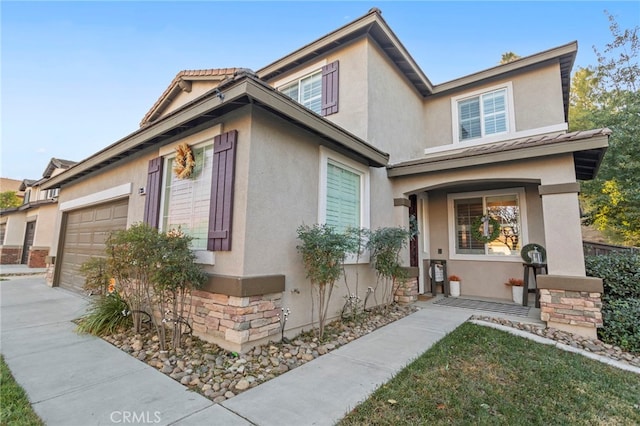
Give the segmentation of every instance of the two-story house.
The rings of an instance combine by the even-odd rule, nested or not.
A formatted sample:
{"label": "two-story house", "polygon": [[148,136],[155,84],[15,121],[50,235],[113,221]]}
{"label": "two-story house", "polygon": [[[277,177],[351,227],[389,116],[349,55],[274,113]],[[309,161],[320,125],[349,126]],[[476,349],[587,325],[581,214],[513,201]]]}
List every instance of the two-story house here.
{"label": "two-story house", "polygon": [[[533,242],[546,247],[549,275],[584,278],[577,180],[593,178],[608,141],[608,129],[567,133],[570,71],[578,48],[574,42],[442,84],[433,85],[384,20],[379,10],[373,8],[369,13],[257,71],[228,69],[180,72],[142,120],[141,128],[48,181],[47,185],[64,189],[60,195],[54,284],[78,290],[84,282],[77,272],[79,265],[102,250],[106,232],[144,221],[164,231],[179,226],[194,237],[193,247],[210,278],[204,289],[194,293],[194,331],[199,335],[231,350],[244,350],[278,336],[280,307],[291,308],[287,329],[290,334],[311,326],[311,292],[297,249],[296,227],[325,222],[338,228],[408,226],[413,215],[421,232],[405,255],[405,264],[411,268],[416,292],[430,292],[426,268],[433,259],[446,260],[449,272],[463,277],[462,295],[509,299],[506,279],[523,275],[521,248]],[[361,291],[375,282],[375,274],[366,257],[345,267],[348,281],[358,272]],[[185,167],[175,168],[176,156],[193,155],[196,164],[184,180]],[[344,304],[345,286],[339,286],[329,311],[337,315]],[[488,230],[495,238],[483,242]]]}
{"label": "two-story house", "polygon": [[42,178],[38,180],[24,179],[18,189],[23,196],[23,202],[21,206],[0,210],[0,264],[24,264],[30,267],[41,268],[46,267],[46,259],[49,254],[54,235],[57,213],[57,201],[59,193],[59,187],[45,189],[41,186],[46,180],[62,172],[75,163],[67,160],[52,158],[43,172]]}

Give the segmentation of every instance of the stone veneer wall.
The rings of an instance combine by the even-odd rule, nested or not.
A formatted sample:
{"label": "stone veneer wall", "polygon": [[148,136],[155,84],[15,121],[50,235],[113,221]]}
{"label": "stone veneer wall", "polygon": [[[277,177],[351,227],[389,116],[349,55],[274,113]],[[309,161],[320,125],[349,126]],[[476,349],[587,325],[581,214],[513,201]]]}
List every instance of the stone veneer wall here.
{"label": "stone veneer wall", "polygon": [[414,277],[407,280],[399,285],[396,291],[394,296],[394,300],[399,303],[406,304],[412,303],[416,301],[418,296],[419,291],[418,282],[418,278]]}
{"label": "stone veneer wall", "polygon": [[0,264],[12,265],[15,264],[20,264],[22,248],[17,246],[2,246],[0,249]]}
{"label": "stone veneer wall", "polygon": [[280,340],[280,318],[282,303],[282,292],[255,296],[240,297],[202,291],[192,291],[192,320],[194,333],[205,340],[215,343],[227,350],[243,352],[268,340],[272,337],[274,341]]}
{"label": "stone veneer wall", "polygon": [[546,289],[540,289],[540,299],[541,319],[545,321],[576,326],[591,328],[600,328],[603,324],[601,309],[602,305],[601,294],[584,291],[577,291]]}

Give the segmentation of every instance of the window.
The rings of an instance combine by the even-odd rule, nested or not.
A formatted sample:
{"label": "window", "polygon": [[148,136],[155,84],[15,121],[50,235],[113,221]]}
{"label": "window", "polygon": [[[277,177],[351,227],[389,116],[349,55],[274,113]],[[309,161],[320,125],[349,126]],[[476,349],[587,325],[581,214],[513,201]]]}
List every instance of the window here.
{"label": "window", "polygon": [[[490,191],[483,193],[449,194],[450,230],[450,251],[453,257],[484,256],[519,256],[520,250],[526,237],[525,225],[524,191],[520,188],[508,190]],[[499,226],[498,236],[495,240],[485,243],[473,237],[473,228],[478,225],[478,231],[485,236],[493,232],[493,224]],[[478,221],[484,216],[490,217],[495,220],[486,225]]]}
{"label": "window", "polygon": [[27,189],[24,193],[23,204],[28,204],[30,200],[31,193],[31,189]]}
{"label": "window", "polygon": [[48,189],[46,192],[46,199],[51,199],[57,197],[59,194],[59,188],[56,188],[52,189]]}
{"label": "window", "polygon": [[459,140],[463,140],[477,138],[498,133],[503,133],[507,131],[506,94],[506,88],[488,93],[458,102]]}
{"label": "window", "polygon": [[339,232],[343,232],[349,227],[359,228],[364,227],[369,227],[369,173],[367,167],[325,149],[321,149],[321,174],[319,222],[333,226]]}
{"label": "window", "polygon": [[317,72],[302,78],[281,88],[280,91],[294,100],[306,107],[319,114],[321,113],[322,103],[322,71],[317,71]]}
{"label": "window", "polygon": [[512,95],[513,91],[511,81],[502,85],[490,87],[451,98],[451,104],[453,120],[453,141],[462,142],[483,138],[483,142],[488,139],[499,139],[501,135],[515,132],[514,109]]}
{"label": "window", "polygon": [[191,177],[187,179],[178,179],[173,171],[173,164],[175,156],[165,158],[162,203],[161,229],[166,231],[180,227],[183,232],[193,237],[192,248],[198,250],[207,250],[207,244],[210,209],[210,198],[212,178],[213,158],[213,144],[192,146],[196,163]]}
{"label": "window", "polygon": [[274,83],[278,90],[292,99],[320,115],[327,116],[338,112],[339,84],[339,61],[335,61],[327,64],[325,60],[314,64],[284,79]]}
{"label": "window", "polygon": [[5,236],[6,232],[6,228],[7,224],[6,223],[2,223],[1,225],[0,223],[0,245],[3,245],[4,243]]}

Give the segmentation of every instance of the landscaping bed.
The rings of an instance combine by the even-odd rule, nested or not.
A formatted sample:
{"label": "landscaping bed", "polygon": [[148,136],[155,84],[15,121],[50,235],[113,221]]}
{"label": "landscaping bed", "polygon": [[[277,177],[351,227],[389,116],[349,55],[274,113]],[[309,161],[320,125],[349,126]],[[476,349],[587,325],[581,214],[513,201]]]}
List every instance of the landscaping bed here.
{"label": "landscaping bed", "polygon": [[160,352],[157,335],[151,331],[137,334],[130,330],[120,333],[104,336],[103,339],[184,385],[200,393],[216,402],[221,402],[338,348],[381,327],[417,311],[417,307],[393,304],[387,308],[371,310],[362,314],[358,320],[350,321],[339,320],[326,325],[324,338],[321,342],[312,332],[306,332],[287,342],[272,343],[260,346],[245,354],[240,354],[227,351],[214,344],[206,342],[193,336],[184,339],[183,348]]}

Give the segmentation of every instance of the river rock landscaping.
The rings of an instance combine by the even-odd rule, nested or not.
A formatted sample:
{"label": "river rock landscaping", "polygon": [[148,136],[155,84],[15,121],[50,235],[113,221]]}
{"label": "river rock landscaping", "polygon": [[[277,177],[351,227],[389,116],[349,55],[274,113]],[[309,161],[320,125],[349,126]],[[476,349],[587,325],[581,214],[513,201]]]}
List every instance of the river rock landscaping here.
{"label": "river rock landscaping", "polygon": [[[202,394],[215,402],[221,402],[313,360],[381,327],[404,317],[420,309],[414,306],[393,305],[384,310],[376,310],[366,313],[357,321],[336,321],[326,326],[325,337],[322,342],[311,332],[302,333],[294,339],[260,346],[244,354],[226,351],[216,345],[191,336],[185,339],[183,348],[169,351],[159,351],[158,336],[151,332],[137,334],[129,331],[104,337],[105,340],[184,385]],[[470,319],[491,322],[518,329],[635,366],[640,367],[640,357],[623,351],[619,347],[535,324],[515,322],[500,318],[473,315]]]}

